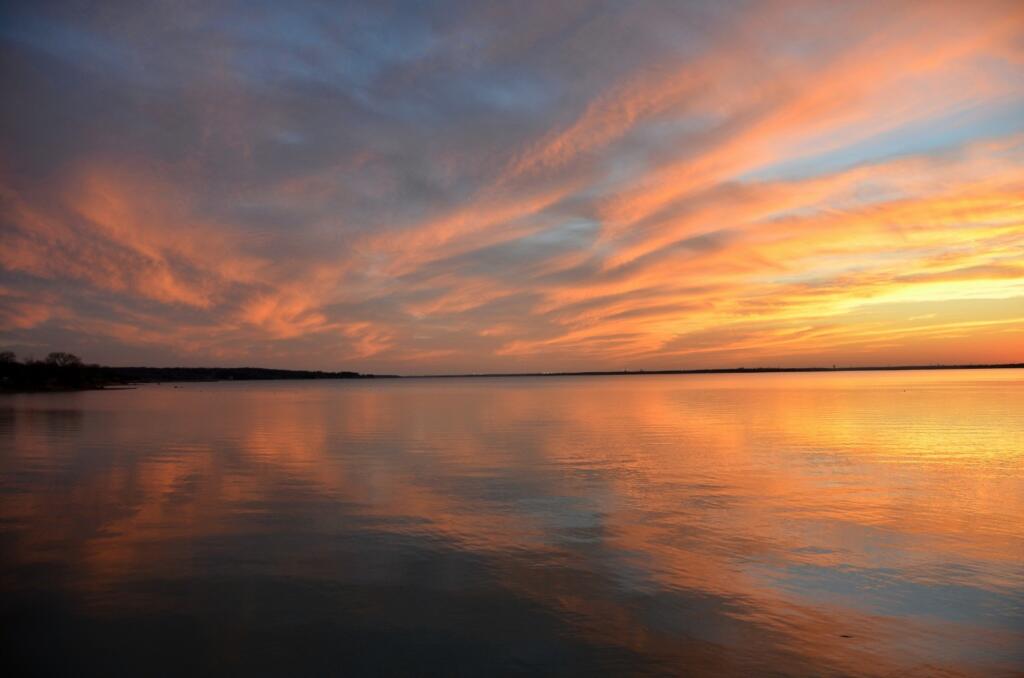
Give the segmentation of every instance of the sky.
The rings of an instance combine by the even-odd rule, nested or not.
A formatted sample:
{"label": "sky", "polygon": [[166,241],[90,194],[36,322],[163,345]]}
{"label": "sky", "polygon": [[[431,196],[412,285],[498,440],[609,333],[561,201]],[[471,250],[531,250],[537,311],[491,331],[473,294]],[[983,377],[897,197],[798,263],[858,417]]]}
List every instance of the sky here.
{"label": "sky", "polygon": [[237,365],[395,373],[1008,362],[1024,361],[1024,2],[1010,1],[760,2],[560,2],[154,2],[4,2],[0,14],[0,348],[38,357],[59,349],[105,365]]}

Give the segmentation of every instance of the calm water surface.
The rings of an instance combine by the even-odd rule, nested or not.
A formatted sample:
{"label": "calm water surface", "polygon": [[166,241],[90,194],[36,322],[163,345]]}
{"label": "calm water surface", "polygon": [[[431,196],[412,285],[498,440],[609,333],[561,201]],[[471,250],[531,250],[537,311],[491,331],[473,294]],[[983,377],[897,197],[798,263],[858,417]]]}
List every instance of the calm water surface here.
{"label": "calm water surface", "polygon": [[240,674],[273,675],[506,675],[1013,675],[1024,671],[1024,370],[895,373],[244,383],[145,386],[137,390],[0,397],[0,552],[4,658],[25,673],[81,675]]}

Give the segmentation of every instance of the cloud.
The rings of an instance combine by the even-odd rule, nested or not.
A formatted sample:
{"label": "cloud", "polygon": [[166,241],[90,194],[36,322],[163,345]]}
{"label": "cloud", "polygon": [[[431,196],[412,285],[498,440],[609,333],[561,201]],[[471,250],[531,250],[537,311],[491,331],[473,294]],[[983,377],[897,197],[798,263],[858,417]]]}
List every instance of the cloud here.
{"label": "cloud", "polygon": [[[117,10],[81,13],[71,4],[6,7],[0,44],[5,103],[0,109],[0,280],[5,294],[0,334],[3,345],[73,350],[101,362],[218,362],[391,371],[539,370],[823,362],[914,362],[931,347],[950,361],[978,362],[994,351],[1011,359],[1024,295],[1024,126],[1024,15],[1017,2],[836,4],[766,1],[755,3],[637,3],[628,7],[573,1],[511,12],[500,4],[260,6],[241,16],[229,5],[133,3]],[[955,305],[959,316],[921,324],[939,302]],[[896,305],[903,315],[875,313]]]}

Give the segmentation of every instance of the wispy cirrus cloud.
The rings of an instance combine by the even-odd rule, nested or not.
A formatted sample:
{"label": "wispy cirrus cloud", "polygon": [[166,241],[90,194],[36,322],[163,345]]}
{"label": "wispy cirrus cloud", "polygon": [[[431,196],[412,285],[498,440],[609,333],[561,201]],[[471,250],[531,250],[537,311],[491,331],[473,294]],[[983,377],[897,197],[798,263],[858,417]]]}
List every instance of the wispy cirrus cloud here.
{"label": "wispy cirrus cloud", "polygon": [[1024,13],[1018,3],[764,3],[551,3],[511,11],[500,3],[235,5],[132,3],[87,13],[72,2],[6,8],[0,36],[5,102],[0,113],[2,343],[23,351],[65,347],[102,362],[236,362],[408,372],[777,364],[1019,360],[1024,312]]}

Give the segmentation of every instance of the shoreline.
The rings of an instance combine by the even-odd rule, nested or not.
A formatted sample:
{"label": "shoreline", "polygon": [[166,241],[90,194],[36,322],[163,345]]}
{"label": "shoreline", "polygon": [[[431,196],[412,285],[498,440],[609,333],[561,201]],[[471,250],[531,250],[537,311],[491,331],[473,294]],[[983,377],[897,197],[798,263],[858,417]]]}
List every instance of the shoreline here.
{"label": "shoreline", "polygon": [[1024,369],[1024,363],[1008,363],[1004,364],[933,365],[879,366],[851,367],[743,368],[725,368],[654,370],[592,371],[568,372],[484,373],[437,374],[415,375],[401,375],[397,378],[408,379],[451,378],[501,378],[534,377],[603,376],[646,376],[671,375],[734,374],[799,373],[847,372],[898,371]]}
{"label": "shoreline", "polygon": [[[421,375],[383,375],[361,374],[354,380],[379,379],[458,379],[552,377],[629,376],[702,375],[709,374],[761,374],[924,371],[1018,369],[1024,369],[1024,363],[1000,364],[932,365],[916,365],[845,367],[806,367],[784,368],[763,367],[753,368],[718,368],[694,369],[555,372],[490,373],[425,374]],[[350,376],[318,376],[310,379],[308,372],[296,371],[296,377],[284,376],[282,371],[276,371],[275,376],[252,376],[245,378],[230,377],[222,379],[171,379],[128,381],[120,383],[66,388],[14,389],[0,389],[0,395],[71,393],[71,392],[133,390],[144,384],[173,384],[266,381],[348,381],[354,378]],[[234,368],[216,368],[230,370]]]}

